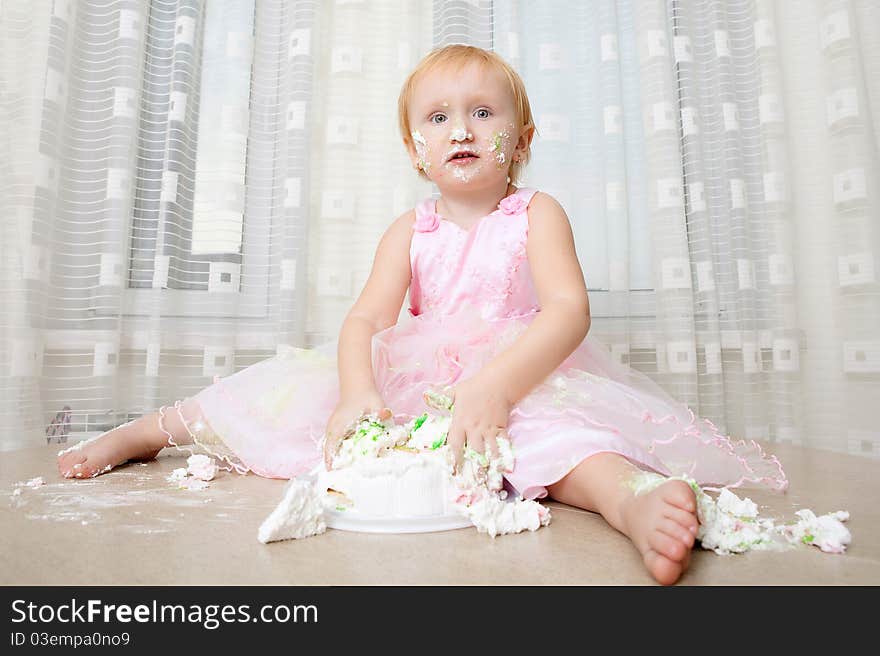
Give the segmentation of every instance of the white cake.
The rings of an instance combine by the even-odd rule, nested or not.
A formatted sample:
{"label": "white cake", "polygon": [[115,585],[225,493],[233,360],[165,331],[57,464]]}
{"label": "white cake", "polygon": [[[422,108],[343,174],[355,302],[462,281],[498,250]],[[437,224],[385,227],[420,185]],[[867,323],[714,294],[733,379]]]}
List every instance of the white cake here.
{"label": "white cake", "polygon": [[[328,509],[356,513],[360,516],[388,519],[446,516],[456,513],[455,501],[460,495],[452,477],[452,459],[445,442],[451,417],[426,413],[405,424],[396,426],[391,418],[382,422],[376,414],[361,417],[346,434],[333,461],[333,468],[328,471],[320,465],[315,471],[319,491],[327,493]],[[448,398],[426,396],[426,402],[437,408],[450,407]]]}
{"label": "white cake", "polygon": [[317,480],[319,490],[325,490],[334,504],[330,509],[352,511],[360,515],[390,519],[441,516],[455,514],[454,502],[458,495],[457,489],[451,480],[451,466],[448,462],[446,448],[441,452],[395,450],[381,457],[358,460],[343,468],[319,472]]}

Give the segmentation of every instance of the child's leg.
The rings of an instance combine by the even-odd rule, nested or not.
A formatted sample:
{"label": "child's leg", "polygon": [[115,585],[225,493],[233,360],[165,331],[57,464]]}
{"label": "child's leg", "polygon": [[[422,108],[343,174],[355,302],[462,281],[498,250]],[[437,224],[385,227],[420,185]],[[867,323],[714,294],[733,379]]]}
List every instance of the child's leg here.
{"label": "child's leg", "polygon": [[[154,458],[163,447],[172,445],[170,440],[179,445],[192,444],[192,437],[183,422],[178,408],[173,406],[164,406],[160,411],[148,414],[119,426],[91,440],[61,452],[57,461],[58,470],[61,475],[68,478],[90,478],[101,474],[129,460],[144,460]],[[181,409],[186,418],[192,417],[192,404],[188,407],[185,402]]]}
{"label": "child's leg", "polygon": [[617,453],[603,452],[587,458],[556,484],[548,486],[548,493],[555,500],[601,514],[611,526],[628,536],[642,555],[647,568],[657,581],[663,584],[673,584],[687,567],[698,524],[695,495],[687,484],[679,480],[668,481],[650,492],[636,495],[627,483],[642,471]]}

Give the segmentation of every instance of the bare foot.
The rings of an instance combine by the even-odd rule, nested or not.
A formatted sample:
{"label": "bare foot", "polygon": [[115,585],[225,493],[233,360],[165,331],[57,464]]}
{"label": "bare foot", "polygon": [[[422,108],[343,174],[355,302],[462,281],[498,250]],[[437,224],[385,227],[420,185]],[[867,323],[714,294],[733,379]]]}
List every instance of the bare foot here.
{"label": "bare foot", "polygon": [[93,478],[110,470],[114,467],[130,460],[152,460],[167,443],[164,434],[149,429],[148,423],[153,415],[148,415],[128,424],[124,424],[77,448],[63,452],[57,459],[58,473],[67,478]]}
{"label": "bare foot", "polygon": [[674,480],[666,482],[649,492],[628,499],[622,511],[623,520],[626,526],[625,532],[642,555],[647,569],[660,584],[669,585],[675,583],[688,567],[698,525],[696,513],[696,499],[693,491],[685,481]]}

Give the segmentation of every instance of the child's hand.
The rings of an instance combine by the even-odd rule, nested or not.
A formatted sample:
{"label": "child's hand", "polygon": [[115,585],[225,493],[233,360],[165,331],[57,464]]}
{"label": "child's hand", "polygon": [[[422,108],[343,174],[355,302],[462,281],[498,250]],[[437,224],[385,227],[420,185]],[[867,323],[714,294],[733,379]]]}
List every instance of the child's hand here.
{"label": "child's hand", "polygon": [[330,470],[340,442],[344,439],[346,430],[363,414],[377,413],[381,421],[392,417],[392,412],[385,404],[378,392],[373,391],[350,398],[340,400],[327,422],[323,451],[326,470]]}
{"label": "child's hand", "polygon": [[461,470],[464,448],[468,447],[491,459],[498,456],[496,437],[500,435],[505,436],[510,412],[510,405],[505,396],[498,387],[477,376],[456,385],[453,389],[452,396],[454,406],[447,441],[455,459],[455,473]]}

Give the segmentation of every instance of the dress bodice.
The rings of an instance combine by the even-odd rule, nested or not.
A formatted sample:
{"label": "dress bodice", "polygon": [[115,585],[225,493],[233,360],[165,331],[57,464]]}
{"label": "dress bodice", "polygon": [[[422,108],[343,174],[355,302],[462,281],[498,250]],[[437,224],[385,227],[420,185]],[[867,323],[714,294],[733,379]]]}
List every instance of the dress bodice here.
{"label": "dress bodice", "polygon": [[436,200],[428,197],[417,204],[410,254],[412,275],[409,314],[416,316],[428,311],[450,314],[467,305],[477,307],[484,318],[506,318],[534,312],[540,309],[533,283],[526,253],[526,245],[529,225],[527,207],[536,190],[529,188],[521,188],[498,203],[498,209],[483,217],[467,231],[436,213]]}

